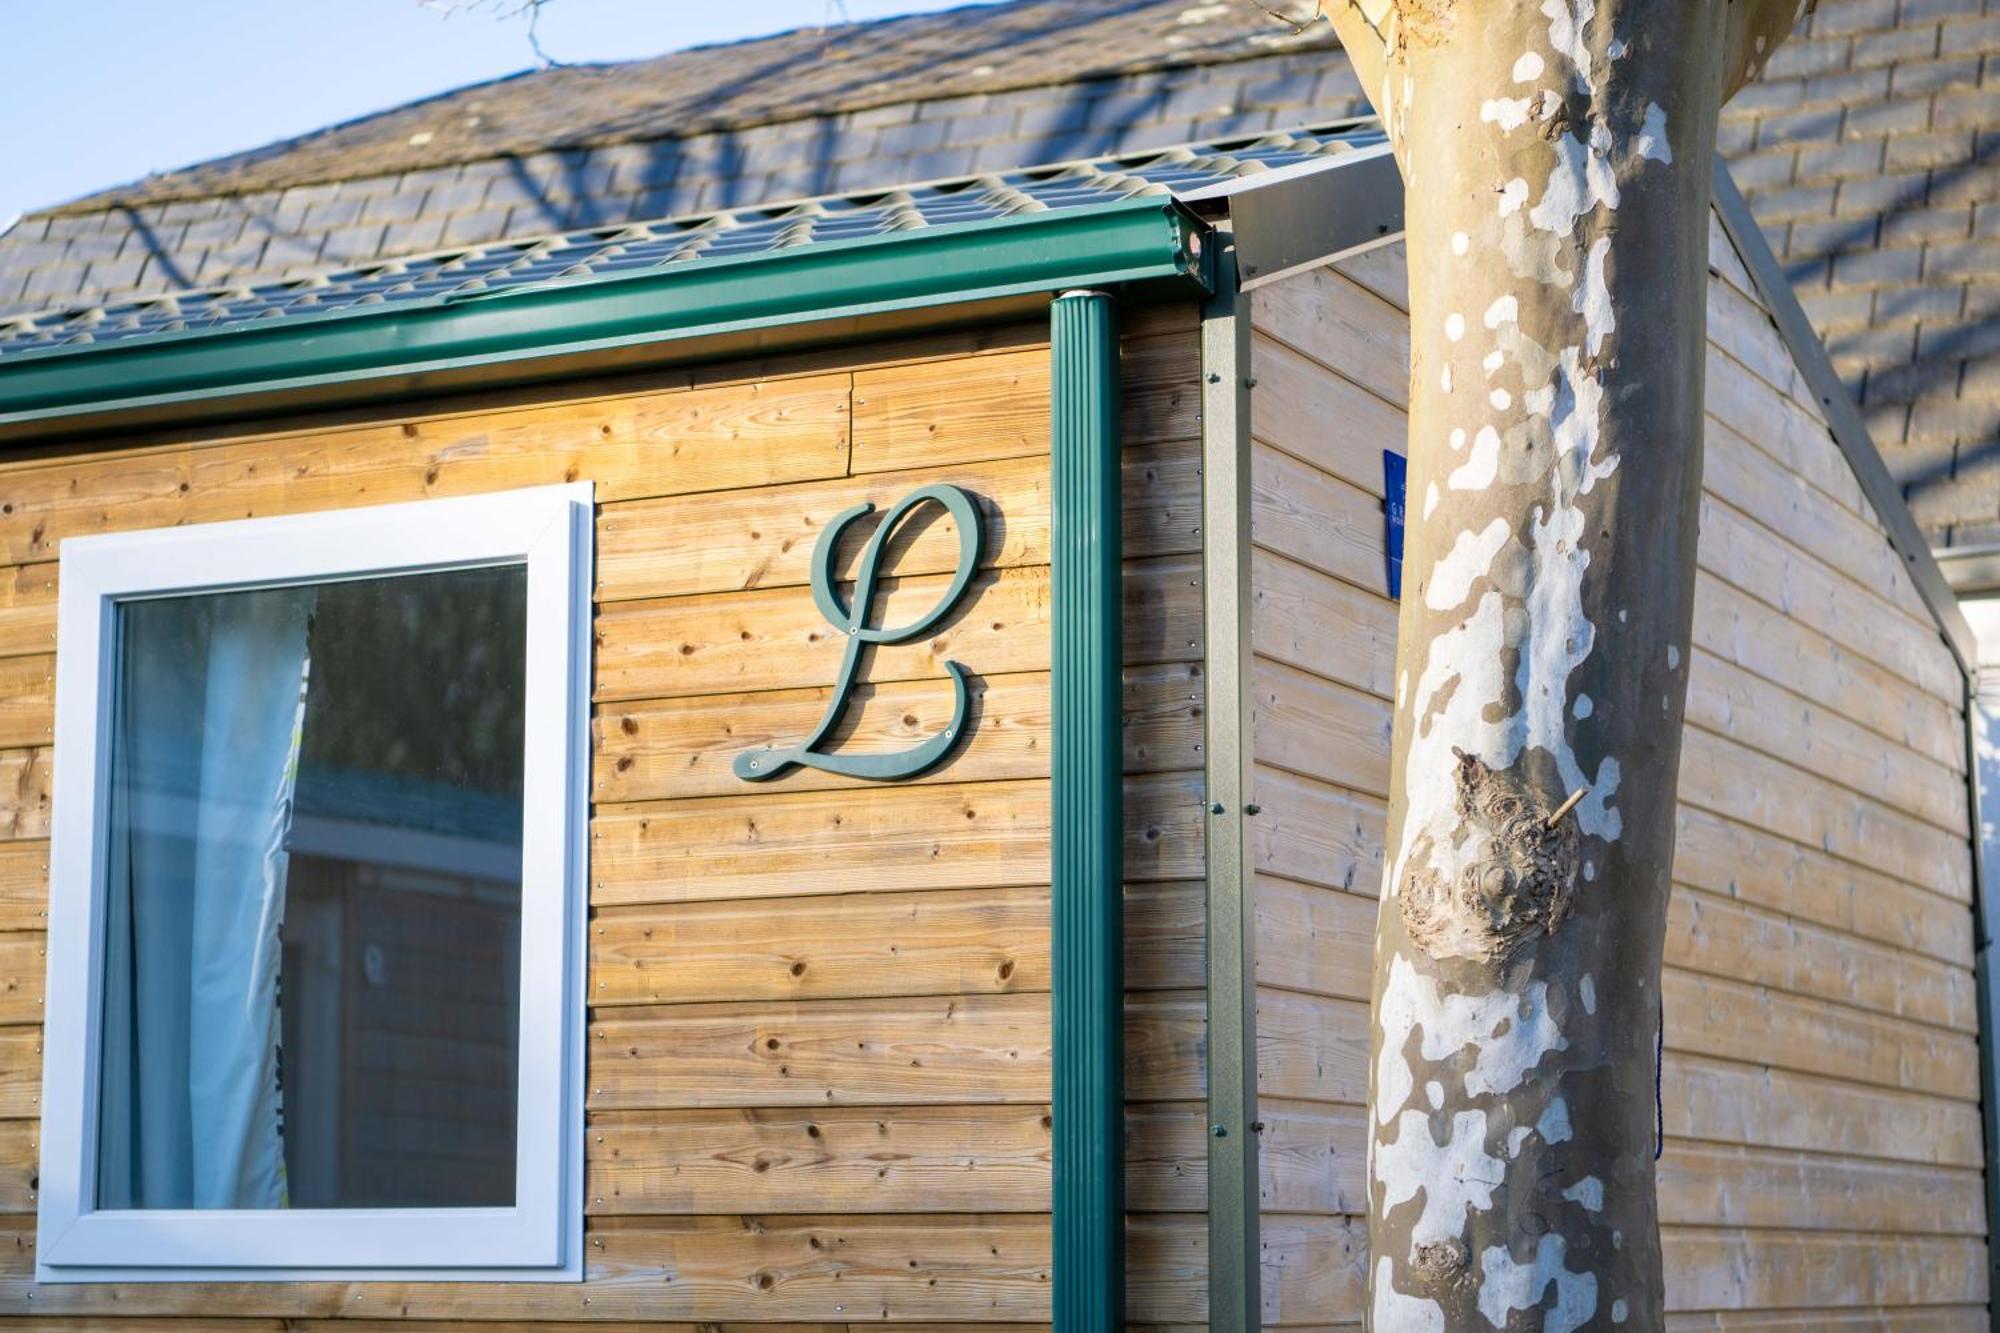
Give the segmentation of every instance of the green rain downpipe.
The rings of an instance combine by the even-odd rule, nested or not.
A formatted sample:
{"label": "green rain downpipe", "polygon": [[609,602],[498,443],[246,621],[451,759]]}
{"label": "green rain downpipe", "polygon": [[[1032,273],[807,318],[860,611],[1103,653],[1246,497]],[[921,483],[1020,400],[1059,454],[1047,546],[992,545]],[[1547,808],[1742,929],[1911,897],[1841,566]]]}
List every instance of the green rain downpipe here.
{"label": "green rain downpipe", "polygon": [[1052,305],[1053,587],[1053,791],[1053,1319],[1056,1333],[1100,1333],[1124,1327],[1124,1186],[1122,894],[1122,633],[1118,365],[1114,302],[1102,291],[1064,292]]}

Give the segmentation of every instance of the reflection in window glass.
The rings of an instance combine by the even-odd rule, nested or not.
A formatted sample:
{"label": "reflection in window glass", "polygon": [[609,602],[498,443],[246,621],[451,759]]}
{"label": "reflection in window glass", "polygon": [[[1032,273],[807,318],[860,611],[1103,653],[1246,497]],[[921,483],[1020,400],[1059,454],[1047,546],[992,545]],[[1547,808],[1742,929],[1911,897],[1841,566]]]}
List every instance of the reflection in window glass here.
{"label": "reflection in window glass", "polygon": [[112,726],[97,1202],[104,1208],[326,1208],[511,1205],[514,1191],[521,881],[525,570],[511,566],[127,602],[118,608],[118,676]]}

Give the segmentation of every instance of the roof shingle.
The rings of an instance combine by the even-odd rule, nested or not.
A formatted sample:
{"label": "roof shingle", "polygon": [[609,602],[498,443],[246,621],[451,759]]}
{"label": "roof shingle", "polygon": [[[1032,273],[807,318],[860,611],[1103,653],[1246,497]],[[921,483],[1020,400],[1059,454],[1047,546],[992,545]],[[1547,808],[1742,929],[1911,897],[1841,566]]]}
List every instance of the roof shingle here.
{"label": "roof shingle", "polygon": [[1003,173],[992,173],[857,195],[823,197],[768,207],[726,211],[495,242],[316,274],[301,279],[171,293],[0,320],[0,361],[23,352],[327,313],[367,306],[454,298],[562,281],[653,271],[685,262],[745,256],[817,243],[875,237],[895,232],[993,220],[1022,213],[1072,209],[1194,190],[1227,180],[1341,155],[1383,141],[1375,121],[1360,120],[1256,137]]}

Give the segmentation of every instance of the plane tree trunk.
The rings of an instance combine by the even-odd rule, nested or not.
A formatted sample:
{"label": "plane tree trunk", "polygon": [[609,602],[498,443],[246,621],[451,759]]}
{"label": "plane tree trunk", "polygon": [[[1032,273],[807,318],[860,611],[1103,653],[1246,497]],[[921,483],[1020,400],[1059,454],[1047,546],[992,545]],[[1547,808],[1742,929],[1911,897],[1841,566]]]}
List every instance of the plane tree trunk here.
{"label": "plane tree trunk", "polygon": [[1387,126],[1404,174],[1413,331],[1407,546],[1397,665],[1392,802],[1373,985],[1370,1166],[1370,1319],[1374,1331],[1661,1329],[1664,1303],[1654,1178],[1662,955],[1691,619],[1701,461],[1710,174],[1720,105],[1790,30],[1799,0],[1322,0]]}

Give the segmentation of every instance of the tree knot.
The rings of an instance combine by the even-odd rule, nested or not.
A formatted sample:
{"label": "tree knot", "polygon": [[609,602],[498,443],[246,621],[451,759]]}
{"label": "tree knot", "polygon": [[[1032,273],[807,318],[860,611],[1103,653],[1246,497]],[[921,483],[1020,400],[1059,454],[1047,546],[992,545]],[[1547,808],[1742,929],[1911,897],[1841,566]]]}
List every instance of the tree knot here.
{"label": "tree knot", "polygon": [[1531,940],[1552,933],[1567,916],[1575,900],[1581,859],[1581,836],[1575,820],[1568,817],[1580,793],[1554,808],[1526,786],[1517,772],[1496,772],[1477,757],[1456,750],[1456,826],[1446,846],[1434,846],[1428,861],[1410,870],[1398,896],[1404,925],[1411,942],[1434,957],[1468,957],[1491,963],[1506,959]]}
{"label": "tree knot", "polygon": [[1436,1291],[1442,1288],[1468,1285],[1471,1274],[1469,1249],[1462,1239],[1455,1237],[1438,1242],[1414,1246],[1409,1265],[1420,1291]]}

